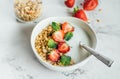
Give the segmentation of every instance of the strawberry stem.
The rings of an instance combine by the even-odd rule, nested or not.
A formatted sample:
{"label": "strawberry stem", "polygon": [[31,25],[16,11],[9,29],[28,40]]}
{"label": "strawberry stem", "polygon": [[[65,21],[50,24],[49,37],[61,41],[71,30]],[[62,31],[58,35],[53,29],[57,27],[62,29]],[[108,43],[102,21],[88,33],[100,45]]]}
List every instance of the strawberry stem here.
{"label": "strawberry stem", "polygon": [[73,12],[76,13],[79,9],[78,5],[77,7],[75,7]]}

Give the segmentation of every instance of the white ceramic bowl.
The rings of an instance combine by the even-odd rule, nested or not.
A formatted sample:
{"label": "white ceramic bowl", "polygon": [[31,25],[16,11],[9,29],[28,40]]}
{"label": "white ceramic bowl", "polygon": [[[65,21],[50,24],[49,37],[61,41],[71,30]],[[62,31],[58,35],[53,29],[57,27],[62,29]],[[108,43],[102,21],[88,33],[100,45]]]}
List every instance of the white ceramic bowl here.
{"label": "white ceramic bowl", "polygon": [[[82,67],[82,65],[84,65],[91,57],[91,55],[86,51],[79,48],[79,41],[80,41],[85,44],[93,48],[95,48],[97,43],[96,37],[95,34],[88,24],[79,19],[71,17],[51,17],[49,18],[48,18],[44,20],[43,20],[36,25],[32,32],[31,39],[31,45],[35,55],[40,62],[41,63],[48,68],[55,71],[68,71],[76,69]],[[47,26],[53,22],[53,21],[57,22],[62,23],[66,21],[70,23],[75,27],[75,31],[74,31],[72,39],[67,43],[72,47],[69,53],[66,54],[70,56],[71,56],[73,60],[74,60],[76,64],[69,66],[62,67],[58,66],[54,66],[47,62],[43,61],[39,55],[38,54],[35,48],[35,39],[36,37],[42,30],[43,29]]]}

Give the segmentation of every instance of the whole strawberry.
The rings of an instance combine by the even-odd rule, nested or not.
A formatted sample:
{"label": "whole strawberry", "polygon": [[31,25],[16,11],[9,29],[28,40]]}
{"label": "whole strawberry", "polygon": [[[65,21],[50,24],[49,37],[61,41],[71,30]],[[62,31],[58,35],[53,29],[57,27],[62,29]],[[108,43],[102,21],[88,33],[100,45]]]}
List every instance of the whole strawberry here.
{"label": "whole strawberry", "polygon": [[87,17],[83,9],[79,9],[77,6],[75,9],[74,7],[74,17],[81,19],[84,21],[88,21]]}

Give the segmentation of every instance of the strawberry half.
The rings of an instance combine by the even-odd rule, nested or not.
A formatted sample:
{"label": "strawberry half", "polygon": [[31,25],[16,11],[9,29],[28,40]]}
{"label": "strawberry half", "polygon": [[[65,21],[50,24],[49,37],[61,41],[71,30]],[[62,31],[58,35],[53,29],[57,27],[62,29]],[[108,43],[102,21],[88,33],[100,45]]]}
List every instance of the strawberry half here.
{"label": "strawberry half", "polygon": [[62,30],[65,32],[63,33],[72,32],[74,31],[74,27],[69,24],[68,22],[64,22],[62,25]]}
{"label": "strawberry half", "polygon": [[58,44],[58,51],[64,54],[68,52],[70,50],[70,46],[69,46],[64,42],[62,42]]}
{"label": "strawberry half", "polygon": [[52,35],[53,40],[57,42],[63,42],[64,40],[64,32],[61,30],[54,32]]}
{"label": "strawberry half", "polygon": [[48,59],[54,62],[58,61],[60,57],[59,51],[56,49],[55,49],[48,54]]}
{"label": "strawberry half", "polygon": [[65,3],[66,6],[70,8],[72,8],[74,6],[75,0],[66,0]]}
{"label": "strawberry half", "polygon": [[94,10],[98,5],[98,0],[84,0],[83,9],[89,11]]}

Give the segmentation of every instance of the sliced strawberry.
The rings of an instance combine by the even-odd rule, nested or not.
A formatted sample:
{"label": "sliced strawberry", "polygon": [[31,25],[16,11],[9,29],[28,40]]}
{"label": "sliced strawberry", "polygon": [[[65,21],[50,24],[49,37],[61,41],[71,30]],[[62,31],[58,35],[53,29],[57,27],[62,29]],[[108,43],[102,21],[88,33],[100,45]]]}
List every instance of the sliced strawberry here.
{"label": "sliced strawberry", "polygon": [[58,51],[64,54],[68,52],[70,50],[70,46],[69,46],[64,42],[62,42],[58,44]]}
{"label": "sliced strawberry", "polygon": [[54,49],[54,50],[50,52],[48,56],[49,60],[53,61],[54,62],[58,61],[60,57],[59,51],[56,49]]}
{"label": "sliced strawberry", "polygon": [[62,30],[65,32],[63,33],[72,32],[74,31],[74,27],[69,24],[68,22],[64,22],[62,25]]}
{"label": "sliced strawberry", "polygon": [[60,31],[57,31],[52,34],[52,39],[53,37],[54,41],[59,42],[63,42],[64,40],[64,32],[62,30],[58,30]]}

